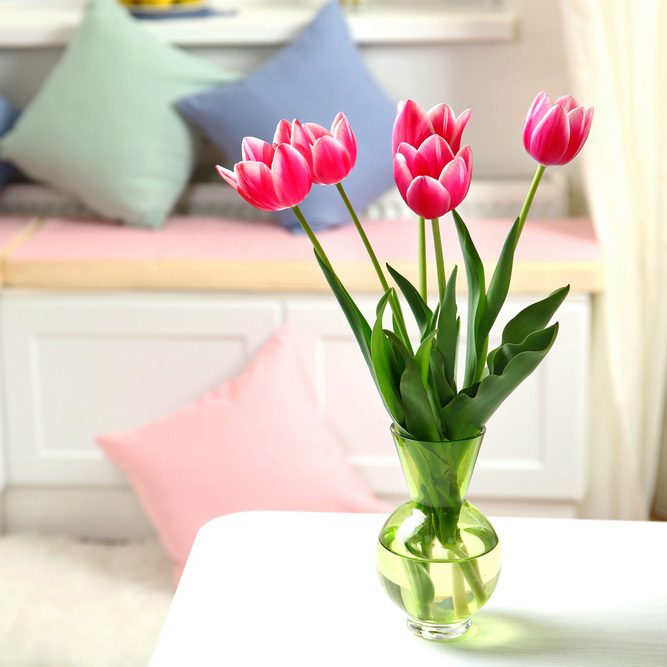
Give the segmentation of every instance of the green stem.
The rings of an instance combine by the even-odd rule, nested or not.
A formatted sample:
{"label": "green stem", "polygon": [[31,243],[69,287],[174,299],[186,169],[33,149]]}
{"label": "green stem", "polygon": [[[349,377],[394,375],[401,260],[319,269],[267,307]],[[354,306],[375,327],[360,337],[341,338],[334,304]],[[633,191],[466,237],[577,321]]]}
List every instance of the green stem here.
{"label": "green stem", "polygon": [[545,171],[546,167],[540,164],[537,168],[527,194],[519,216],[520,222],[520,228],[519,235],[520,235],[526,220],[540,182]]}
{"label": "green stem", "polygon": [[424,301],[427,302],[427,277],[426,254],[426,243],[425,220],[421,215],[419,218],[419,240],[418,238],[419,246],[418,250],[419,262],[419,281],[420,293]]}
{"label": "green stem", "polygon": [[333,267],[329,259],[320,243],[306,219],[303,215],[298,205],[291,208],[292,209],[299,222],[322,260],[329,269],[333,272]]}
{"label": "green stem", "polygon": [[[384,293],[388,291],[390,287],[375,253],[362,225],[346,193],[342,183],[337,183],[336,187],[340,195],[343,200],[361,239],[372,263]],[[399,331],[400,335],[407,347],[411,350],[411,346],[404,317],[401,308],[400,303],[395,293],[393,291],[390,300],[390,306],[394,315]]]}
{"label": "green stem", "polygon": [[442,303],[444,297],[446,285],[446,280],[441,237],[438,218],[435,218],[431,221],[433,234],[436,259],[437,275],[438,279],[439,295],[440,302]]}
{"label": "green stem", "polygon": [[470,616],[470,610],[467,603],[463,571],[457,566],[457,563],[453,563],[451,567],[452,589],[452,601],[454,612],[458,618],[465,618]]}

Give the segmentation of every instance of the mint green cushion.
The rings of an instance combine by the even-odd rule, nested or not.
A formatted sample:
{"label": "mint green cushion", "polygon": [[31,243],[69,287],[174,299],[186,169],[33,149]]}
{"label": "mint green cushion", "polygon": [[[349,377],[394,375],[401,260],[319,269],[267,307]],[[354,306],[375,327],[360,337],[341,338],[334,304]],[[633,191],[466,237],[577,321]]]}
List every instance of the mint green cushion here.
{"label": "mint green cushion", "polygon": [[194,163],[195,143],[186,123],[172,105],[177,99],[234,78],[213,65],[163,43],[143,28],[114,0],[90,0],[80,27],[63,56],[41,89],[0,144],[0,154],[13,162],[29,176],[72,194],[103,217],[156,228],[162,224],[186,185]]}

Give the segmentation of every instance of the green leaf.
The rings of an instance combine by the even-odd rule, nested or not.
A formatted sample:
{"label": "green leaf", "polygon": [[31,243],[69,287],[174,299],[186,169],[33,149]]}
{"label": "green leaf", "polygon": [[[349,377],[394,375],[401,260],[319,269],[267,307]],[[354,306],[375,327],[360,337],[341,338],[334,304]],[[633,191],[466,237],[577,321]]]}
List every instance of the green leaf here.
{"label": "green leaf", "polygon": [[420,370],[420,374],[424,388],[428,390],[428,376],[431,348],[435,338],[437,331],[431,331],[422,342],[415,356],[415,361]]}
{"label": "green leaf", "polygon": [[335,273],[326,264],[315,249],[314,251],[316,259],[322,271],[346,317],[364,357],[364,358],[372,373],[374,374],[370,348],[371,330],[370,326],[348,292],[340,281]]}
{"label": "green leaf", "polygon": [[380,300],[377,309],[377,318],[372,331],[370,347],[376,384],[386,407],[395,422],[403,427],[405,423],[405,415],[401,404],[400,389],[400,377],[404,368],[398,366],[396,358],[392,348],[383,331],[383,317],[388,301],[392,294],[393,290],[389,289]]}
{"label": "green leaf", "polygon": [[432,389],[437,393],[436,397],[439,401],[439,407],[443,406],[451,400],[456,395],[456,391],[449,383],[447,379],[445,369],[446,365],[444,357],[436,347],[432,347],[431,352],[431,363],[430,367],[433,380],[433,385]]}
{"label": "green leaf", "polygon": [[510,361],[519,354],[525,352],[538,352],[548,345],[553,336],[553,332],[550,327],[549,329],[542,329],[531,334],[520,343],[508,343],[499,347],[495,352],[493,363],[489,370],[491,374],[498,375],[502,374]]}
{"label": "green leaf", "polygon": [[506,363],[500,365],[503,369],[497,374],[490,374],[479,382],[461,392],[442,409],[442,416],[447,426],[448,437],[452,439],[460,439],[474,436],[483,429],[488,420],[502,403],[537,367],[554,344],[558,331],[558,323],[530,335],[522,343],[502,354]]}
{"label": "green leaf", "polygon": [[456,393],[456,363],[460,320],[457,316],[456,289],[456,283],[458,266],[454,266],[447,284],[439,315],[437,341],[436,346],[444,361],[444,371],[448,386]]}
{"label": "green leaf", "polygon": [[483,264],[464,222],[455,210],[452,212],[463,256],[468,286],[468,316],[466,360],[464,385],[468,386],[474,383],[477,377],[480,357],[484,343],[484,339],[478,336],[478,327],[485,311],[485,281]]}
{"label": "green leaf", "polygon": [[497,318],[506,299],[510,285],[515,251],[521,231],[520,219],[517,217],[508,234],[505,241],[487,291],[486,300],[486,307],[481,320],[479,332],[480,337],[487,337]]}
{"label": "green leaf", "polygon": [[411,282],[387,263],[387,268],[406,300],[411,309],[416,322],[419,328],[421,335],[425,335],[432,318],[432,312],[416,288],[410,283]]}
{"label": "green leaf", "polygon": [[400,391],[405,417],[405,427],[412,438],[427,441],[441,441],[438,425],[438,418],[434,413],[430,404],[427,392],[422,383],[421,372],[416,362],[400,339],[392,332],[385,329],[385,334],[398,354],[402,356],[405,364],[405,368],[400,378]]}
{"label": "green leaf", "polygon": [[530,334],[547,326],[553,316],[565,299],[571,287],[568,285],[554,291],[546,298],[530,305],[521,311],[506,324],[502,336],[502,343],[520,343]]}

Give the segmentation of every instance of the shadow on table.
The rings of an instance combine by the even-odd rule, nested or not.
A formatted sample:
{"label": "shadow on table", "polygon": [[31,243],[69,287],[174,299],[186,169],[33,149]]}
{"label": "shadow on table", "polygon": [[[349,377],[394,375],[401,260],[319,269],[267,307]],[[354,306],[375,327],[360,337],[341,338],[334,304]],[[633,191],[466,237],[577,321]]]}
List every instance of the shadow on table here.
{"label": "shadow on table", "polygon": [[601,617],[592,622],[584,617],[578,624],[575,617],[563,622],[558,622],[551,619],[537,618],[488,612],[475,618],[473,627],[462,640],[448,644],[439,644],[438,649],[444,652],[460,652],[475,656],[481,665],[494,656],[510,657],[516,665],[581,665],[604,664],[608,667],[622,666],[645,667],[657,667],[664,664],[660,652],[665,647],[655,627],[651,629],[643,628],[641,620],[623,622],[616,616],[610,616],[608,623]]}

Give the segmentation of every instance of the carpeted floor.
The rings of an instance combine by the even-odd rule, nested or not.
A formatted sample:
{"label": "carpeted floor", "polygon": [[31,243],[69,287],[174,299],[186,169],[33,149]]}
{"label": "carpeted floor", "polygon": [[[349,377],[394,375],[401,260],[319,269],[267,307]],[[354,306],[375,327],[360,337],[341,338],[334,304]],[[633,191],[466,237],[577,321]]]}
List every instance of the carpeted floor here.
{"label": "carpeted floor", "polygon": [[113,545],[78,541],[66,538],[29,535],[5,535],[0,538],[0,667],[146,667],[165,617],[171,597],[171,570],[169,562],[156,542],[150,541]]}

